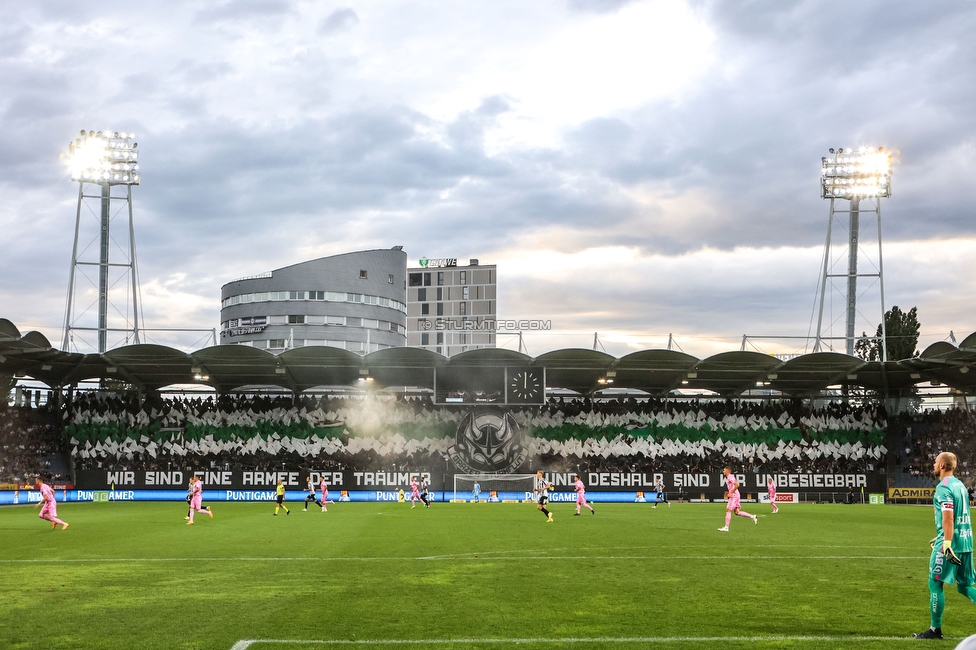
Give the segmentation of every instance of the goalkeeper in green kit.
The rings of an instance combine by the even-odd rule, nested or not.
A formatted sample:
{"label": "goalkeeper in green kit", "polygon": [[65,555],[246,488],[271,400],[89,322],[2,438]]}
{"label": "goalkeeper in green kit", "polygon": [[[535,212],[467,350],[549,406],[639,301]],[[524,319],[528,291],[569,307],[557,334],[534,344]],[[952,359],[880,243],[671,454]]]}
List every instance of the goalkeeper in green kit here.
{"label": "goalkeeper in green kit", "polygon": [[919,639],[943,639],[941,630],[944,605],[944,584],[956,584],[958,591],[976,604],[976,574],[973,563],[973,537],[970,516],[968,492],[964,484],[953,475],[957,462],[956,455],[942,451],[935,460],[933,470],[939,481],[933,500],[937,535],[932,541],[932,550],[929,579],[931,626],[928,630],[912,635]]}

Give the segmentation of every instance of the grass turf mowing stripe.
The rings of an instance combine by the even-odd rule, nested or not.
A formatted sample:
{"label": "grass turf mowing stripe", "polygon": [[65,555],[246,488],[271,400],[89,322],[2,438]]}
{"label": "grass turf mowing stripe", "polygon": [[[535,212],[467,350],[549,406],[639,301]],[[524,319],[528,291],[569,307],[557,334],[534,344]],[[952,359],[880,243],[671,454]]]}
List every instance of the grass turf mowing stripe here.
{"label": "grass turf mowing stripe", "polygon": [[931,555],[897,556],[836,555],[824,556],[729,555],[645,556],[630,556],[552,555],[466,557],[447,556],[403,557],[201,557],[145,558],[73,558],[59,559],[45,558],[23,559],[0,559],[0,564],[116,563],[161,562],[270,562],[285,561],[307,562],[311,561],[328,562],[362,562],[417,561],[421,562],[442,561],[474,561],[481,562],[490,561],[557,560],[754,560],[912,560],[928,559]]}
{"label": "grass turf mowing stripe", "polygon": [[918,641],[910,637],[880,636],[854,636],[771,635],[767,636],[667,637],[601,637],[495,638],[431,639],[349,639],[336,640],[280,639],[254,639],[237,641],[230,650],[246,650],[257,645],[327,645],[350,646],[400,645],[448,645],[471,644],[497,645],[562,644],[593,644],[616,643],[625,644],[708,643],[799,642],[865,642]]}

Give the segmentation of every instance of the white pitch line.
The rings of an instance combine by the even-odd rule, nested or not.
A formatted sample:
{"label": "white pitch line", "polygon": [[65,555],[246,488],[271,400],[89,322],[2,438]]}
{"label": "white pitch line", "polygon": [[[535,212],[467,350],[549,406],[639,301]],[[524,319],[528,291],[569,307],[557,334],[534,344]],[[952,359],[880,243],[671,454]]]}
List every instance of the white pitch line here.
{"label": "white pitch line", "polygon": [[298,645],[372,646],[393,645],[444,645],[477,644],[489,645],[568,644],[601,644],[608,643],[631,644],[708,643],[724,643],[737,642],[744,643],[767,642],[854,642],[858,643],[876,641],[917,641],[910,637],[882,636],[854,636],[771,635],[763,636],[685,637],[601,637],[495,638],[429,639],[357,639],[322,640],[280,639],[253,639],[237,641],[230,650],[247,650],[254,645]]}
{"label": "white pitch line", "polygon": [[797,555],[685,555],[681,556],[643,555],[612,556],[574,555],[529,555],[513,557],[503,556],[486,557],[428,556],[414,558],[408,557],[197,557],[153,558],[80,558],[58,559],[41,558],[29,559],[0,559],[0,564],[59,564],[63,563],[190,562],[304,562],[312,561],[331,562],[367,562],[388,561],[409,562],[424,561],[477,561],[570,560],[771,560],[783,559],[794,560],[915,560],[926,559],[931,557],[927,554],[914,556],[868,555],[823,555],[819,556]]}

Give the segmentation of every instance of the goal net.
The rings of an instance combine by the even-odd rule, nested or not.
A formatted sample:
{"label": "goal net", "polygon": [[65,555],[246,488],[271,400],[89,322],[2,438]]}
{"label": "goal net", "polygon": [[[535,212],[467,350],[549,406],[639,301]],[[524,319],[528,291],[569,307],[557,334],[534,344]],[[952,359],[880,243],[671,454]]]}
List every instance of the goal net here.
{"label": "goal net", "polygon": [[454,492],[453,501],[492,501],[496,502],[516,500],[521,501],[532,500],[535,478],[535,474],[484,474],[454,474]]}

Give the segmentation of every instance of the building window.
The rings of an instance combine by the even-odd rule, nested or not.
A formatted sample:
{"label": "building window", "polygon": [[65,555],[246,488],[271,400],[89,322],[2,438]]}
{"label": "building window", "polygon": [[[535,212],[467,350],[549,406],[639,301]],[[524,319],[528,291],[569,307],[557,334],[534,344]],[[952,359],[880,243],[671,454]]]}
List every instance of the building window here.
{"label": "building window", "polygon": [[421,286],[423,283],[423,273],[409,273],[409,287]]}
{"label": "building window", "polygon": [[468,300],[469,298],[469,287],[465,285],[462,289],[462,299],[464,300]]}
{"label": "building window", "polygon": [[437,301],[439,301],[443,300],[443,288],[438,287],[436,291],[437,297]]}
{"label": "building window", "polygon": [[444,304],[442,303],[437,303],[436,314],[438,316],[443,316],[444,314]]}
{"label": "building window", "polygon": [[375,319],[362,319],[362,328],[377,329],[379,328],[379,321]]}
{"label": "building window", "polygon": [[436,335],[436,341],[437,345],[443,345],[444,341],[444,333],[439,331]]}
{"label": "building window", "polygon": [[305,315],[288,315],[288,324],[305,324]]}
{"label": "building window", "polygon": [[436,351],[439,355],[440,354],[442,353],[442,349],[439,345],[436,349]]}
{"label": "building window", "polygon": [[342,316],[326,316],[326,321],[325,321],[327,325],[346,325],[346,318]]}
{"label": "building window", "polygon": [[421,306],[421,314],[424,315],[429,315],[430,312],[429,307],[429,303],[422,303]]}
{"label": "building window", "polygon": [[427,272],[423,273],[423,286],[431,286],[431,274],[430,272]]}
{"label": "building window", "polygon": [[360,276],[359,274],[360,279],[367,279],[367,270],[360,270]]}
{"label": "building window", "polygon": [[438,272],[437,273],[437,283],[439,286],[444,284],[444,281],[445,273],[442,271]]}
{"label": "building window", "polygon": [[466,277],[466,271],[461,271],[459,272],[460,276],[460,284],[463,284],[461,285],[467,284]]}
{"label": "building window", "polygon": [[418,289],[418,301],[423,302],[427,300],[427,292],[425,288],[420,288],[422,289]]}
{"label": "building window", "polygon": [[393,274],[389,274],[388,277],[388,282],[389,284],[393,284],[394,282],[394,276]]}
{"label": "building window", "polygon": [[463,332],[459,334],[459,343],[463,345],[467,343],[467,334]]}
{"label": "building window", "polygon": [[283,349],[285,346],[285,339],[273,339],[268,341],[268,347],[271,349]]}
{"label": "building window", "polygon": [[465,302],[461,302],[460,304],[459,302],[459,315],[466,315],[466,304]]}
{"label": "building window", "polygon": [[425,346],[429,345],[429,333],[425,332],[424,332],[422,333],[421,334],[421,346]]}
{"label": "building window", "polygon": [[287,299],[294,300],[301,300],[305,299],[306,291],[290,291]]}

